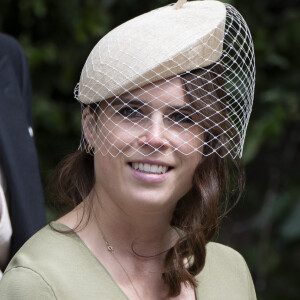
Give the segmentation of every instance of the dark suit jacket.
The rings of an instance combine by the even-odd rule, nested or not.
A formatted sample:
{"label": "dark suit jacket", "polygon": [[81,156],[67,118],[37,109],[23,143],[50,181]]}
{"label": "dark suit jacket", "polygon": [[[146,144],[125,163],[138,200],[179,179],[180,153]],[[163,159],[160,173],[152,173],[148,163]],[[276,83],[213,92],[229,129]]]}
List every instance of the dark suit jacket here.
{"label": "dark suit jacket", "polygon": [[29,71],[25,55],[19,44],[12,38],[6,35],[0,33],[0,163],[7,185],[7,194],[6,194],[13,231],[11,247],[11,256],[20,248],[25,241],[39,229],[44,226],[46,222],[44,201],[41,182],[39,173],[38,160],[34,140],[29,131],[32,126],[31,103],[31,88]]}

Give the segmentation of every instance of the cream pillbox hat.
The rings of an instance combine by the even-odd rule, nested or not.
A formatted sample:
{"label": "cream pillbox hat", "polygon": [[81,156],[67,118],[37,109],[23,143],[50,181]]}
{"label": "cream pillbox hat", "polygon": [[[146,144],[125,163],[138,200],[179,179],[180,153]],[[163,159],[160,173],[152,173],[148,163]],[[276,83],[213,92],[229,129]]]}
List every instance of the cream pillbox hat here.
{"label": "cream pillbox hat", "polygon": [[101,39],[91,52],[83,68],[79,84],[78,99],[83,103],[87,104],[97,102],[135,89],[152,82],[214,63],[219,59],[222,53],[226,11],[225,5],[218,1],[194,1],[184,3],[180,8],[172,5],[153,10],[128,21],[115,28]]}
{"label": "cream pillbox hat", "polygon": [[[134,140],[138,140],[142,134],[151,136],[151,128],[159,123],[152,118],[154,109],[151,102],[160,101],[161,108],[166,104],[150,90],[158,87],[163,94],[167,92],[161,87],[164,82],[170,83],[174,77],[180,78],[185,95],[185,100],[190,113],[185,113],[169,105],[168,110],[174,113],[164,113],[165,126],[161,129],[163,135],[173,136],[167,140],[172,149],[186,155],[196,151],[206,156],[215,153],[222,157],[230,154],[232,158],[241,157],[247,128],[253,104],[255,80],[255,63],[253,42],[248,26],[238,11],[230,5],[214,0],[192,1],[178,0],[177,3],[156,9],[125,22],[105,35],[95,46],[88,57],[82,71],[79,84],[75,88],[75,97],[82,105],[82,113],[87,105],[96,118],[96,126],[91,122],[88,127],[92,129],[87,140],[83,129],[80,149],[88,151],[92,145],[94,154],[100,150],[103,155],[109,153],[114,156],[119,154],[132,155],[124,150],[131,146],[132,151],[148,156],[155,152],[166,154],[163,148],[151,146],[151,138],[147,143],[149,149],[145,150],[145,145],[134,146]],[[142,104],[138,107],[122,101],[130,94],[131,99],[137,91],[151,97],[150,103],[143,103],[143,97],[137,100]],[[194,134],[193,126],[198,126],[198,134]],[[176,101],[170,93],[169,99]],[[195,147],[195,140],[199,146]],[[120,103],[119,107],[114,103]]]}

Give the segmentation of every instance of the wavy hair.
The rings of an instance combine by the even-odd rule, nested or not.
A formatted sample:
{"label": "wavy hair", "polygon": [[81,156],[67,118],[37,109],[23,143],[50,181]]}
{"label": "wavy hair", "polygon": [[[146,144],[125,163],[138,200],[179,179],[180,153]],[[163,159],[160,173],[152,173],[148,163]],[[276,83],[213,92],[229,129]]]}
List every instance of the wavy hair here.
{"label": "wavy hair", "polygon": [[[229,199],[232,191],[237,191],[234,202],[230,208],[234,206],[240,197],[244,186],[244,174],[239,162],[228,157],[223,158],[225,151],[222,145],[229,139],[224,133],[228,125],[226,121],[226,111],[224,107],[226,101],[224,93],[221,89],[216,88],[224,85],[220,75],[223,71],[218,65],[208,67],[209,71],[205,68],[197,70],[180,75],[187,99],[196,109],[201,109],[203,114],[212,117],[202,120],[201,128],[211,128],[206,133],[205,138],[207,142],[204,147],[204,154],[202,159],[195,171],[193,179],[193,187],[176,205],[170,225],[180,231],[180,237],[174,246],[169,249],[166,253],[162,278],[169,289],[168,297],[177,297],[181,291],[181,283],[188,284],[192,287],[197,287],[195,276],[200,273],[205,264],[206,252],[206,244],[213,239],[218,230],[220,220],[229,210]],[[92,190],[95,183],[94,166],[93,157],[82,151],[77,151],[64,159],[58,166],[53,177],[52,185],[55,197],[55,204],[61,205],[67,211],[72,209],[86,198]],[[222,124],[219,126],[211,126],[212,122]],[[234,166],[234,171],[230,171],[230,166]],[[215,102],[216,98],[223,100]],[[212,139],[217,135],[219,139]],[[93,106],[90,112],[94,112]]]}

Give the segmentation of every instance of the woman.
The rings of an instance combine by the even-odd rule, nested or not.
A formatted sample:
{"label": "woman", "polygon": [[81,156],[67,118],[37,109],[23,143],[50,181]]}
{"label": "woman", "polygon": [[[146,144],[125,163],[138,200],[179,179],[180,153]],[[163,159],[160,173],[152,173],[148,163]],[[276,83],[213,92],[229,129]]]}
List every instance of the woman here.
{"label": "woman", "polygon": [[11,261],[0,284],[0,299],[230,299],[256,299],[249,271],[242,257],[230,248],[210,242],[217,231],[220,207],[225,205],[230,180],[227,170],[227,162],[240,155],[253,99],[254,79],[253,47],[247,26],[234,8],[217,1],[179,1],[174,5],[160,8],[126,22],[109,33],[95,46],[85,64],[75,95],[82,104],[82,137],[81,150],[70,156],[61,164],[57,177],[58,195],[63,205],[69,206],[70,212],[35,235]]}

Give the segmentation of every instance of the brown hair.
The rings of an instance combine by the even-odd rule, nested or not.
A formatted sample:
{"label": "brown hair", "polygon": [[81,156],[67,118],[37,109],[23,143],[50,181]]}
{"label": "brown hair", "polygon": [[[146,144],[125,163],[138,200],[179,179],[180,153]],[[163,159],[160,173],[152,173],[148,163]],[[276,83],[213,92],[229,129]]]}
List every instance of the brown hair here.
{"label": "brown hair", "polygon": [[[236,199],[240,197],[243,187],[244,177],[238,162],[233,160],[229,157],[223,158],[227,150],[221,145],[225,145],[228,138],[224,133],[224,129],[229,126],[226,121],[225,100],[225,94],[222,90],[223,83],[219,75],[223,71],[217,65],[209,67],[210,73],[205,69],[198,70],[180,75],[189,102],[197,109],[210,118],[203,120],[202,128],[212,128],[207,131],[205,136],[207,143],[204,149],[204,155],[195,172],[193,180],[193,187],[177,204],[172,218],[171,225],[183,233],[174,246],[167,251],[165,262],[165,270],[162,277],[169,290],[168,297],[177,297],[181,291],[181,283],[186,283],[193,287],[198,286],[195,277],[204,267],[206,254],[206,245],[215,235],[218,229],[220,218],[228,212],[228,201],[231,187],[228,165],[232,161],[237,171],[239,193]],[[67,210],[72,209],[88,196],[94,185],[94,166],[93,157],[82,151],[78,151],[69,156],[58,165],[54,177],[56,204],[60,204]],[[186,258],[190,262],[187,268],[184,262]],[[212,126],[212,123],[222,124],[218,126]],[[223,99],[217,102],[216,99]],[[213,138],[218,136],[218,140]]]}
{"label": "brown hair", "polygon": [[[228,140],[234,141],[237,135],[235,131],[227,129],[232,127],[227,119],[226,100],[224,89],[224,83],[221,75],[223,70],[218,64],[205,68],[196,70],[181,75],[187,99],[204,116],[211,116],[203,119],[201,126],[207,129],[205,139],[204,156],[194,172],[193,187],[186,197],[179,200],[175,209],[171,225],[180,229],[184,234],[168,252],[165,261],[165,266],[168,271],[163,274],[164,281],[169,287],[169,295],[174,297],[180,294],[182,281],[188,283],[193,287],[198,286],[195,277],[204,267],[206,254],[206,245],[216,234],[220,220],[228,211],[230,192],[234,185],[238,187],[239,192],[231,208],[236,204],[241,195],[244,185],[244,177],[243,170],[238,160],[234,160],[230,157],[224,157],[227,152]],[[235,169],[235,177],[229,170],[232,165]],[[188,269],[184,263],[184,259],[188,259],[189,263]]]}

